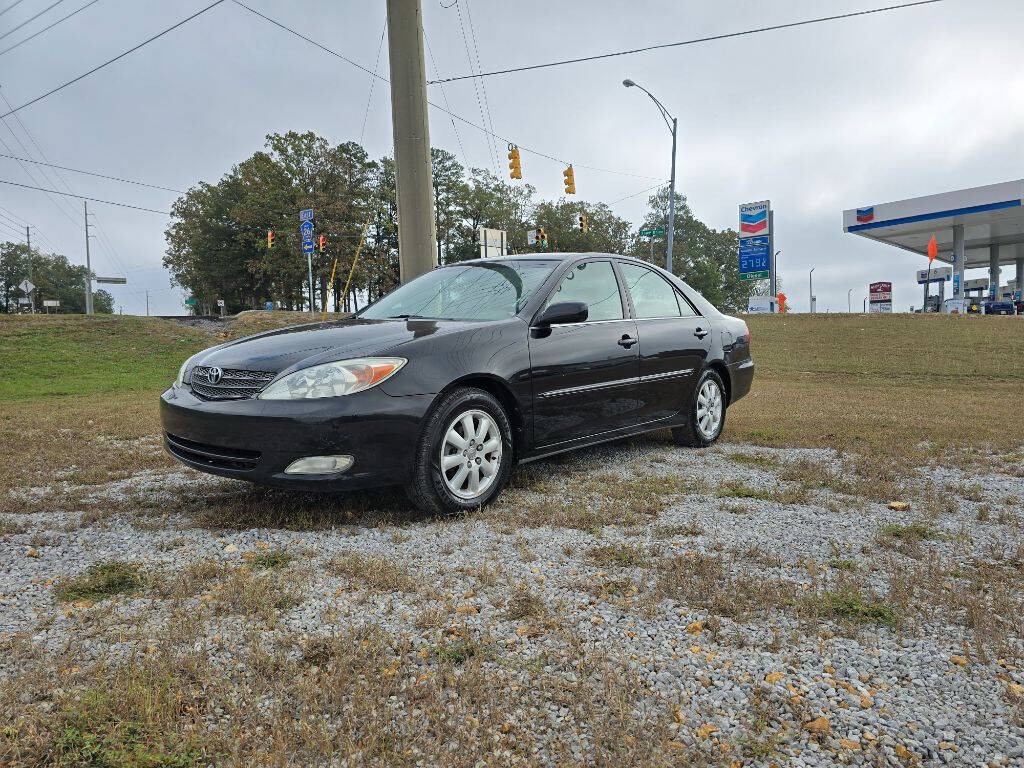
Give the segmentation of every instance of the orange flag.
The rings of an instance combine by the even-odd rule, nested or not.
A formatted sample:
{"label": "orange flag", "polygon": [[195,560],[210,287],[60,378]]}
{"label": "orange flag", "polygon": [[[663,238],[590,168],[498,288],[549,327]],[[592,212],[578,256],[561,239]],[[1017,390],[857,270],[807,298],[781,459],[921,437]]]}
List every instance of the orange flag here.
{"label": "orange flag", "polygon": [[927,249],[929,260],[929,267],[936,257],[938,252],[936,239],[934,235],[930,238]]}

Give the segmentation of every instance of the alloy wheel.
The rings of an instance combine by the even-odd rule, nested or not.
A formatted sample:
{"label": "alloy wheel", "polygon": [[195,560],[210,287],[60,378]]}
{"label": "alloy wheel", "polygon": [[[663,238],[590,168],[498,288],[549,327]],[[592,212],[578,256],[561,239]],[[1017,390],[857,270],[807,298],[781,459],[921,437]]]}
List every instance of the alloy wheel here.
{"label": "alloy wheel", "polygon": [[459,499],[470,500],[484,495],[498,478],[502,457],[503,440],[497,422],[486,412],[477,408],[462,412],[452,420],[445,432],[440,451],[440,467],[442,476],[449,491]]}
{"label": "alloy wheel", "polygon": [[723,403],[721,390],[716,382],[710,378],[704,382],[699,391],[697,401],[697,426],[704,438],[711,440],[716,437],[722,421],[722,411]]}

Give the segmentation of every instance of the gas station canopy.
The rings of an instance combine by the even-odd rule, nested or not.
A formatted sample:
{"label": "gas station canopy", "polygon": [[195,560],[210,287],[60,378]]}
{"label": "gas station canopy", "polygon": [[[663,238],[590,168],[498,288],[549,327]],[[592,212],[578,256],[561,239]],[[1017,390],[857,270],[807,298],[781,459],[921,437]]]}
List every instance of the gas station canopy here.
{"label": "gas station canopy", "polygon": [[[938,248],[937,259],[952,266],[952,298],[946,302],[945,311],[961,311],[966,288],[965,269],[987,267],[989,271],[989,295],[994,299],[1009,293],[1010,297],[1019,298],[1024,281],[1024,180],[1009,182],[846,210],[843,215],[844,231],[927,256],[929,240],[934,236]],[[1015,264],[1016,277],[1011,287],[1003,289],[1000,283],[1000,267],[1004,264]]]}
{"label": "gas station canopy", "polygon": [[844,211],[844,231],[902,248],[926,256],[929,239],[935,235],[938,247],[938,260],[953,264],[954,226],[963,225],[966,268],[990,267],[993,245],[998,247],[999,264],[1010,264],[1024,257],[1024,180],[1019,180]]}

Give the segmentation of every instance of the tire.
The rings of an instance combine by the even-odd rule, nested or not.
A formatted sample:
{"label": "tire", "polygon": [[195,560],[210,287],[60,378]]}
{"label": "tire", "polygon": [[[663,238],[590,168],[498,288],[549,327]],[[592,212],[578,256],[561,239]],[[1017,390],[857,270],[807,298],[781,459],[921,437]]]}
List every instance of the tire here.
{"label": "tire", "polygon": [[[718,373],[712,369],[706,369],[699,378],[686,412],[686,423],[672,430],[672,436],[676,444],[691,447],[707,447],[713,444],[720,436],[724,427],[727,408],[725,390],[722,380]],[[709,388],[709,384],[717,388],[718,422],[710,430],[703,427],[698,415],[698,410],[704,406],[700,401],[715,391]]]}
{"label": "tire", "polygon": [[[494,396],[482,390],[466,387],[456,389],[443,396],[427,418],[415,452],[412,479],[406,486],[406,493],[415,506],[425,513],[438,516],[459,514],[485,506],[497,496],[507,481],[514,461],[514,449],[511,424],[502,406]],[[497,445],[486,452],[476,452],[476,445],[492,446],[496,441]],[[447,468],[442,470],[442,455],[449,459]],[[456,445],[457,440],[473,441],[472,445]],[[466,434],[469,423],[473,425],[472,436]],[[477,443],[481,430],[485,438]],[[486,467],[492,467],[494,471],[488,475]],[[477,486],[474,493],[474,475]],[[465,468],[465,476],[459,478]]]}

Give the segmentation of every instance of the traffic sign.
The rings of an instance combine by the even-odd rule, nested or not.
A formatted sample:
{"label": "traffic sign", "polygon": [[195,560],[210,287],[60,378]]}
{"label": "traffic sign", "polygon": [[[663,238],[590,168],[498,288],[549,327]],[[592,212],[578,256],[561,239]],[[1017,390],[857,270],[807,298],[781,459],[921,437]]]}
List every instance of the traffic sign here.
{"label": "traffic sign", "polygon": [[60,301],[58,300],[43,300],[43,307],[60,307]]}
{"label": "traffic sign", "polygon": [[302,222],[311,221],[314,217],[314,213],[313,209],[305,209],[301,210],[299,215]]}
{"label": "traffic sign", "polygon": [[665,229],[641,229],[639,233],[640,237],[650,237],[663,235],[667,234]]}
{"label": "traffic sign", "polygon": [[29,294],[35,289],[35,285],[25,278],[19,285],[19,287],[24,293]]}
{"label": "traffic sign", "polygon": [[302,245],[302,249],[303,253],[312,253],[314,250],[314,244],[312,240],[303,240]]}
{"label": "traffic sign", "polygon": [[189,297],[184,300],[185,305],[190,306],[195,306],[197,302],[195,298],[193,297]]}
{"label": "traffic sign", "polygon": [[126,277],[96,277],[95,280],[98,284],[126,284]]}
{"label": "traffic sign", "polygon": [[303,243],[308,242],[306,241],[312,242],[314,228],[311,220],[304,220],[300,227]]}

